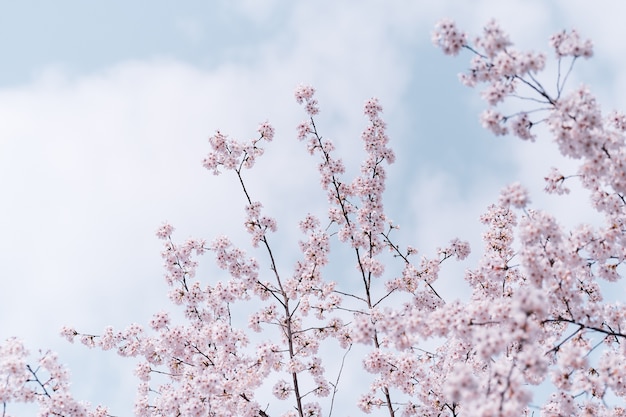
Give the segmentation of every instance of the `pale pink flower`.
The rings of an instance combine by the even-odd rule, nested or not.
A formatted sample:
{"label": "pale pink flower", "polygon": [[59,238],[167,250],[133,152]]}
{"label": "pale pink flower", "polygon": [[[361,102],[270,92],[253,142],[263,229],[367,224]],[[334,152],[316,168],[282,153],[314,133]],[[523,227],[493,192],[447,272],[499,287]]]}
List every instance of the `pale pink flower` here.
{"label": "pale pink flower", "polygon": [[546,184],[545,191],[549,193],[562,194],[566,194],[570,192],[569,188],[565,187],[564,184],[565,178],[556,168],[552,167],[550,172],[545,178]]}
{"label": "pale pink flower", "polygon": [[506,187],[501,191],[499,200],[499,204],[503,206],[512,206],[516,208],[523,208],[527,206],[530,202],[528,192],[518,181]]}
{"label": "pale pink flower", "polygon": [[533,124],[530,120],[527,113],[523,112],[516,116],[512,118],[510,125],[513,133],[520,138],[526,140],[534,141],[536,137],[531,131]]}
{"label": "pale pink flower", "polygon": [[155,330],[159,330],[165,328],[170,322],[169,316],[168,313],[164,312],[161,312],[154,314],[152,319],[150,322],[150,326]]}
{"label": "pale pink flower", "polygon": [[62,337],[66,338],[69,342],[73,343],[74,339],[78,334],[75,329],[72,328],[68,326],[63,326],[60,333]]}
{"label": "pale pink flower", "polygon": [[292,389],[290,385],[284,380],[279,380],[274,386],[272,391],[274,395],[277,399],[283,400],[287,399],[291,395]]}
{"label": "pale pink flower", "polygon": [[451,19],[441,19],[436,25],[431,37],[433,44],[442,48],[445,53],[451,55],[457,55],[460,50],[466,43],[466,35],[457,29],[456,25]]}
{"label": "pale pink flower", "polygon": [[515,83],[509,80],[496,80],[492,84],[482,91],[481,95],[483,99],[487,101],[492,106],[497,104],[503,101],[509,95],[515,91]]}
{"label": "pale pink flower", "polygon": [[301,85],[296,88],[295,93],[296,101],[300,104],[305,104],[305,110],[309,116],[313,116],[319,113],[319,110],[317,100],[313,98],[315,91],[313,87],[306,85]]}
{"label": "pale pink flower", "polygon": [[550,39],[550,44],[555,50],[556,56],[559,58],[567,56],[590,58],[593,54],[593,43],[589,40],[581,40],[579,33],[575,30],[571,30],[570,32],[564,31],[554,34]]}
{"label": "pale pink flower", "polygon": [[170,225],[171,224],[165,223],[157,230],[156,234],[159,239],[165,239],[169,238],[172,234],[174,230],[174,228]]}
{"label": "pale pink flower", "polygon": [[476,44],[481,47],[489,58],[493,58],[498,53],[505,50],[508,46],[512,45],[508,35],[502,30],[497,22],[492,19],[483,27],[483,35],[476,40]]}
{"label": "pale pink flower", "polygon": [[497,136],[504,135],[508,133],[508,129],[505,125],[506,120],[502,114],[492,109],[488,109],[482,112],[480,119],[483,127],[491,131]]}
{"label": "pale pink flower", "polygon": [[270,122],[264,122],[258,127],[258,131],[261,136],[268,142],[273,140],[275,132],[275,129],[268,123]]}
{"label": "pale pink flower", "polygon": [[142,381],[149,381],[150,379],[150,375],[151,369],[149,364],[145,362],[141,362],[137,364],[137,365],[134,372],[137,377]]}

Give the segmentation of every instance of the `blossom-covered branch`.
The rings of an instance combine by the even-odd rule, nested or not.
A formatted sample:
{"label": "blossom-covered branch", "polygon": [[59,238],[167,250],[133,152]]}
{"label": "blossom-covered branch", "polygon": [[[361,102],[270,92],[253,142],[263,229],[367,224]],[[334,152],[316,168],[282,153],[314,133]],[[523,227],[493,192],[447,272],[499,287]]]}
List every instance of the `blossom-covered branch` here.
{"label": "blossom-covered branch", "polygon": [[[298,224],[301,233],[295,265],[286,264],[289,257],[271,240],[279,222],[268,214],[245,178],[276,134],[271,124],[262,122],[251,141],[239,141],[219,131],[209,138],[210,151],[202,163],[212,174],[233,173],[235,186],[245,197],[243,228],[250,234],[254,257],[225,236],[176,242],[173,225],[163,224],[158,230],[171,306],[156,313],[147,325],[131,324],[122,331],[107,326],[100,334],[83,333],[66,326],[61,334],[69,340],[139,359],[135,372],[138,382],[135,416],[181,416],[312,417],[333,414],[340,396],[353,388],[361,390],[352,402],[363,412],[399,416],[533,416],[537,410],[544,416],[625,416],[626,309],[622,303],[605,301],[606,286],[622,279],[626,250],[626,116],[614,111],[605,116],[588,87],[570,88],[567,81],[577,59],[592,57],[592,44],[574,31],[561,31],[550,39],[558,69],[552,89],[538,81],[549,55],[532,51],[519,51],[494,20],[473,41],[450,20],[442,20],[436,27],[432,39],[447,55],[470,54],[470,69],[459,78],[467,87],[485,86],[481,94],[488,106],[481,116],[483,126],[499,136],[511,134],[528,141],[540,140],[537,126],[544,123],[562,154],[579,162],[577,172],[564,174],[556,167],[541,175],[547,182],[545,191],[558,197],[569,192],[568,183],[579,179],[603,223],[564,228],[555,215],[532,205],[530,193],[519,182],[508,185],[478,219],[485,227],[479,260],[460,277],[449,273],[444,283],[465,281],[470,291],[463,299],[446,299],[442,279],[448,259],[466,260],[471,251],[468,243],[457,238],[437,249],[436,255],[417,258],[418,249],[395,240],[400,228],[389,219],[384,202],[388,165],[395,161],[378,99],[368,99],[364,106],[366,125],[361,136],[365,157],[358,174],[350,177],[332,142],[321,135],[323,120],[313,86],[301,85],[296,88],[295,100],[304,107],[307,119],[297,126],[297,136],[317,160],[320,182],[329,204],[326,215],[307,213]],[[41,353],[36,365],[28,365],[29,354],[20,342],[12,338],[0,346],[0,399],[3,417],[8,416],[9,402],[38,402],[43,416],[108,416],[108,410],[72,399],[67,376],[52,352]],[[351,356],[358,354],[361,386],[348,388],[345,380]],[[198,275],[199,257],[211,252],[220,271],[211,276]],[[338,277],[330,262],[337,260],[354,268]],[[331,251],[343,245],[351,256],[330,257]],[[545,400],[536,395],[538,388],[551,391]]]}

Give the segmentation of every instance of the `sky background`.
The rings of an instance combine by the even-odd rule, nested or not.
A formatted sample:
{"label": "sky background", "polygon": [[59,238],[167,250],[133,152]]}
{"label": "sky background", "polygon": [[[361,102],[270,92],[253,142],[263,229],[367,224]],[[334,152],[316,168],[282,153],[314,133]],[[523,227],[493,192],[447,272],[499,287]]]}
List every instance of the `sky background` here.
{"label": "sky background", "polygon": [[[455,236],[471,241],[477,255],[481,248],[479,215],[505,185],[516,180],[528,185],[535,206],[558,212],[567,226],[590,219],[583,195],[556,200],[542,196],[543,177],[553,163],[554,149],[547,136],[530,145],[511,138],[496,138],[481,128],[477,116],[484,107],[477,92],[459,84],[457,74],[467,68],[470,54],[449,58],[432,46],[429,36],[437,20],[448,16],[473,35],[492,17],[500,21],[518,47],[548,51],[547,38],[553,33],[572,26],[595,42],[595,58],[578,63],[568,85],[588,84],[606,110],[625,107],[626,59],[624,51],[626,3],[614,1],[529,1],[251,1],[12,1],[0,0],[0,231],[0,340],[17,335],[33,350],[52,348],[70,368],[77,398],[110,405],[113,415],[129,415],[135,393],[130,361],[69,344],[57,335],[63,324],[96,334],[109,323],[121,329],[132,322],[144,323],[167,304],[159,242],[153,233],[165,219],[174,225],[179,242],[191,236],[209,239],[225,233],[246,248],[249,239],[243,231],[243,197],[232,174],[214,177],[200,165],[209,148],[207,138],[218,129],[240,139],[255,137],[258,123],[268,120],[276,127],[276,137],[255,169],[247,174],[251,192],[279,222],[277,245],[287,272],[296,259],[297,223],[308,211],[324,213],[325,200],[318,186],[316,163],[296,139],[295,127],[305,117],[292,95],[299,82],[315,85],[321,110],[317,125],[323,135],[333,140],[351,172],[356,173],[362,156],[359,135],[365,124],[361,106],[368,97],[379,97],[398,162],[390,168],[386,203],[390,217],[402,226],[397,238],[429,254]],[[466,263],[446,269],[441,290],[454,298],[464,269],[477,260],[476,254]],[[217,274],[208,255],[203,266],[207,281]],[[571,167],[571,161],[560,161],[558,166]]]}

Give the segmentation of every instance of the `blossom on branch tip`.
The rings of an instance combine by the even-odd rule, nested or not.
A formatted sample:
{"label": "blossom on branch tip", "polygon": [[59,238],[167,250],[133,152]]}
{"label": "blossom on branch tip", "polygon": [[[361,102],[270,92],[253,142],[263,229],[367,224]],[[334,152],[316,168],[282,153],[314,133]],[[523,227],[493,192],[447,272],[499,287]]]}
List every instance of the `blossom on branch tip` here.
{"label": "blossom on branch tip", "polygon": [[156,234],[159,239],[166,239],[170,237],[174,230],[173,226],[167,223],[165,223],[157,230]]}
{"label": "blossom on branch tip", "polygon": [[500,113],[492,109],[488,109],[483,111],[480,117],[483,127],[491,131],[498,136],[505,135],[508,133],[508,129],[505,124],[506,120],[504,116]]}
{"label": "blossom on branch tip", "polygon": [[466,258],[471,253],[470,244],[466,241],[462,241],[455,237],[450,243],[450,250],[456,255],[457,259],[462,260]]}
{"label": "blossom on branch tip", "polygon": [[78,334],[75,329],[68,326],[63,326],[60,333],[62,337],[66,338],[70,343],[73,343],[74,339]]}
{"label": "blossom on branch tip", "polygon": [[515,82],[507,80],[508,81],[496,80],[492,84],[482,91],[481,95],[483,99],[487,101],[492,106],[498,103],[503,101],[507,96],[515,91]]}
{"label": "blossom on branch tip", "polygon": [[258,131],[259,133],[263,138],[264,139],[269,142],[273,140],[275,132],[275,130],[273,126],[268,123],[270,122],[264,122],[259,126]]}
{"label": "blossom on branch tip", "polygon": [[527,189],[518,182],[511,184],[501,190],[499,201],[499,204],[504,207],[512,206],[516,208],[525,208],[530,202],[529,195]]}
{"label": "blossom on branch tip", "polygon": [[593,45],[591,40],[581,40],[579,33],[575,30],[571,30],[569,33],[565,30],[551,36],[550,40],[550,44],[554,49],[557,57],[560,58],[566,56],[590,58],[593,54]]}
{"label": "blossom on branch tip", "polygon": [[550,194],[554,193],[558,195],[562,194],[566,194],[570,192],[569,188],[564,186],[565,178],[556,168],[552,167],[549,174],[544,178],[546,182],[545,191]]}
{"label": "blossom on branch tip", "polygon": [[455,23],[449,19],[441,19],[436,25],[431,37],[433,44],[442,48],[443,52],[450,55],[457,55],[460,50],[467,43],[466,34],[458,30]]}
{"label": "blossom on branch tip", "polygon": [[287,381],[283,380],[279,380],[274,386],[272,390],[273,393],[276,398],[283,400],[288,398],[291,395],[292,389]]}
{"label": "blossom on branch tip", "polygon": [[318,103],[316,99],[313,98],[315,92],[314,88],[308,85],[301,85],[296,88],[295,93],[295,97],[298,104],[305,104],[305,110],[309,116],[313,116],[319,113]]}
{"label": "blossom on branch tip", "polygon": [[534,141],[536,137],[531,131],[533,124],[530,120],[526,112],[523,112],[512,118],[510,123],[512,130],[513,134],[522,139],[527,140]]}
{"label": "blossom on branch tip", "polygon": [[493,58],[497,54],[503,51],[512,44],[507,33],[505,33],[499,25],[496,20],[492,19],[484,27],[482,36],[476,39],[475,43],[483,49],[488,58]]}

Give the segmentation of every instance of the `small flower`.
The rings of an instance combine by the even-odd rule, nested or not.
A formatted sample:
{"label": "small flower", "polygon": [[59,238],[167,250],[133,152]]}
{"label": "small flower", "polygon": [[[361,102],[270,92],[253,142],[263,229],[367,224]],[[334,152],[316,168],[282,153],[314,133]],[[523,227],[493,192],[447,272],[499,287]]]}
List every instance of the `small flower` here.
{"label": "small flower", "polygon": [[270,125],[269,122],[264,122],[259,126],[258,131],[261,135],[267,142],[272,141],[275,133],[274,127]]}
{"label": "small flower", "polygon": [[274,386],[272,391],[274,395],[277,398],[281,400],[285,400],[286,399],[290,396],[292,389],[289,384],[285,381],[283,380],[279,380]]}
{"label": "small flower", "polygon": [[174,231],[174,227],[167,223],[165,223],[157,230],[156,235],[158,238],[164,240],[169,238],[173,232]]}
{"label": "small flower", "polygon": [[446,55],[457,55],[461,48],[467,44],[466,34],[458,30],[455,23],[449,19],[442,19],[435,25],[435,30],[432,34],[432,41],[435,46],[439,46]]}
{"label": "small flower", "polygon": [[518,181],[504,188],[501,192],[499,202],[502,207],[511,206],[518,208],[523,208],[527,206],[530,202],[528,192]]}
{"label": "small flower", "polygon": [[313,116],[319,113],[319,109],[317,106],[317,100],[313,98],[315,90],[312,86],[306,85],[300,85],[296,88],[295,93],[296,101],[300,104],[305,104],[305,110],[309,116]]}
{"label": "small flower", "polygon": [[527,113],[523,112],[518,115],[518,116],[513,118],[511,122],[511,126],[513,133],[520,138],[526,140],[534,141],[536,136],[531,132],[531,128],[533,124],[530,120]]}
{"label": "small flower", "polygon": [[74,341],[74,337],[78,335],[78,334],[75,329],[72,328],[67,326],[63,326],[60,333],[62,337],[66,338],[69,342],[73,343]]}
{"label": "small flower", "polygon": [[571,30],[570,32],[564,31],[554,34],[550,39],[550,45],[555,49],[555,53],[558,58],[566,56],[590,58],[593,54],[593,45],[591,40],[581,40],[579,33],[575,30]]}
{"label": "small flower", "polygon": [[483,127],[491,131],[498,136],[505,135],[509,132],[505,124],[506,120],[504,116],[498,112],[492,109],[487,109],[482,113],[480,118]]}
{"label": "small flower", "polygon": [[569,188],[565,187],[564,184],[565,178],[556,168],[552,167],[550,173],[544,178],[546,182],[545,192],[552,194],[554,193],[559,195],[562,194],[566,194],[570,192]]}

